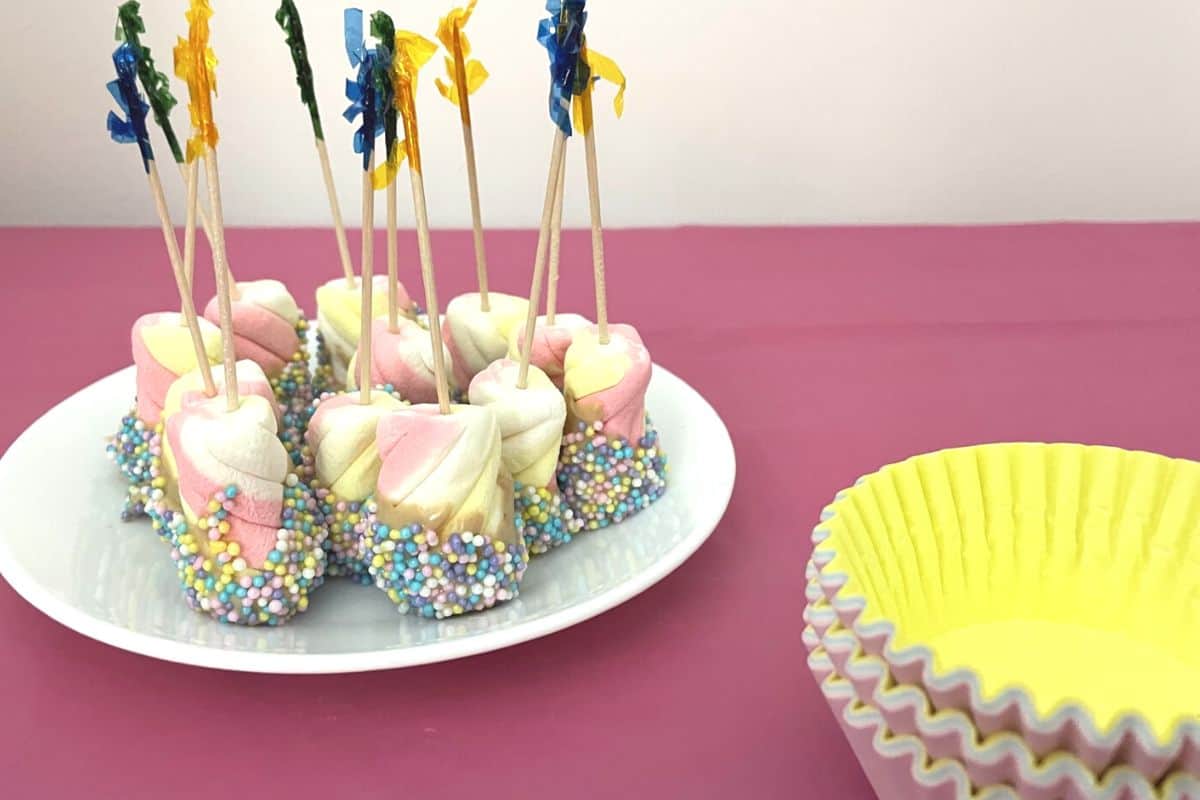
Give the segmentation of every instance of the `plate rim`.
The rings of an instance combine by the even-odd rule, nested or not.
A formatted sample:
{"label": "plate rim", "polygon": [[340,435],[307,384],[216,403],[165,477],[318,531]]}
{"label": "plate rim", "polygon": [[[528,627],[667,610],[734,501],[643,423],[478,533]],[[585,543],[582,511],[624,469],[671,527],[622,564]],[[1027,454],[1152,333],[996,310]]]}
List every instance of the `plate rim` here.
{"label": "plate rim", "polygon": [[[266,674],[348,674],[414,667],[480,655],[542,638],[598,616],[637,596],[666,578],[701,548],[726,514],[737,479],[736,453],[726,423],[708,400],[679,376],[655,362],[654,368],[694,395],[718,424],[721,435],[714,445],[727,453],[731,477],[710,518],[703,519],[689,534],[644,570],[586,600],[523,623],[447,641],[386,649],[363,650],[350,653],[259,653],[243,650],[225,650],[133,631],[110,621],[99,619],[54,596],[21,567],[4,536],[0,534],[0,574],[19,597],[50,619],[83,636],[115,648],[162,661],[224,671]],[[127,366],[94,380],[51,406],[21,431],[0,456],[0,479],[11,453],[44,418],[79,395],[133,367]]]}

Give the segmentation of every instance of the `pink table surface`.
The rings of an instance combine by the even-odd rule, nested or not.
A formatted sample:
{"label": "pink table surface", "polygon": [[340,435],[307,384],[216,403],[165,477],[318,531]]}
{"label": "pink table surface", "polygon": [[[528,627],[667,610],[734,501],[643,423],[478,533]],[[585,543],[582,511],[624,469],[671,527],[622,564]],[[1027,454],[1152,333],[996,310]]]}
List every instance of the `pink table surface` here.
{"label": "pink table surface", "polygon": [[[692,229],[608,233],[611,317],[638,324],[655,358],[703,392],[727,421],[738,453],[740,478],[724,522],[694,558],[654,589],[593,621],[522,646],[442,665],[351,676],[264,676],[222,673],[154,661],[95,643],[48,620],[0,583],[0,794],[7,797],[218,797],[238,786],[248,796],[411,797],[689,797],[869,797],[870,790],[804,665],[800,615],[810,531],[823,504],[861,473],[918,451],[989,440],[1064,440],[1108,443],[1200,458],[1200,225],[1102,226],[1054,225],[986,228]],[[141,312],[175,305],[158,233],[152,230],[0,230],[0,329],[10,361],[0,448],[63,396],[128,363],[128,325]],[[337,269],[328,231],[237,230],[229,234],[231,257],[239,277],[283,277],[311,312],[314,287]],[[525,293],[534,244],[530,232],[495,232],[488,238],[494,288]],[[467,289],[473,274],[468,235],[447,232],[434,237],[443,298]],[[571,232],[564,244],[563,308],[589,311],[590,264],[586,234]],[[411,235],[403,238],[403,276],[417,287]],[[230,723],[249,711],[255,729],[232,735]]]}

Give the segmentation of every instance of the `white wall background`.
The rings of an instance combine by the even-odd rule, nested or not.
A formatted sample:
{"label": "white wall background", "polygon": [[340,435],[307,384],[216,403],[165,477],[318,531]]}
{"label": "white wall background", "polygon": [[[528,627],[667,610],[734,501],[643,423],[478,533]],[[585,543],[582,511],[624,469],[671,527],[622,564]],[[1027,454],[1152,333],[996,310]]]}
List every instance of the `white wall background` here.
{"label": "white wall background", "polygon": [[[605,221],[624,226],[723,223],[967,222],[1054,219],[1152,219],[1200,217],[1200,3],[1190,0],[753,0],[592,0],[589,41],[622,64],[630,80],[625,119],[617,124],[606,112],[598,123]],[[4,0],[0,37],[0,177],[0,224],[149,224],[153,221],[134,147],[110,144],[104,128],[116,0]],[[273,19],[275,0],[214,0],[213,45],[220,59],[218,117],[228,223],[244,225],[324,224],[329,220],[305,112],[299,102],[290,57]],[[473,99],[486,225],[512,227],[537,224],[552,130],[546,114],[547,58],[534,39],[541,0],[482,0],[467,31],[493,78]],[[343,79],[351,73],[342,49],[341,1],[300,0],[341,197],[350,222],[358,219],[358,162],[350,147],[351,127],[341,119]],[[431,85],[441,62],[427,66],[419,102],[431,217],[435,227],[464,227],[469,221],[458,116]],[[143,0],[149,44],[168,73],[174,36],[183,32],[185,0]],[[398,25],[430,35],[452,0],[387,0]],[[569,165],[568,225],[586,224],[581,146]],[[168,169],[165,174],[175,209],[181,209],[179,183]]]}

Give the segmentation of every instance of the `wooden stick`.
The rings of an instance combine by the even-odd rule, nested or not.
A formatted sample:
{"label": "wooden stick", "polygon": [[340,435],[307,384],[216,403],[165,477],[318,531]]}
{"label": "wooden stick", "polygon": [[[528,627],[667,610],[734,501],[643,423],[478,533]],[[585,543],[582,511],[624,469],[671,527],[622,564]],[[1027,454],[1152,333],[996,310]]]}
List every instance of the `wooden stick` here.
{"label": "wooden stick", "polygon": [[453,55],[458,102],[463,133],[472,217],[477,276],[481,311],[488,312],[490,308],[487,268],[480,205],[475,152],[469,102],[468,84],[464,57],[461,42],[461,28],[455,23],[453,30]]}
{"label": "wooden stick", "polygon": [[[463,131],[470,196],[477,277],[480,299],[480,310],[486,312],[490,310],[490,304],[488,290],[488,276],[480,204],[475,153],[472,129],[469,124],[463,124]],[[465,94],[460,90],[460,95]]]}
{"label": "wooden stick", "polygon": [[[388,279],[387,293],[388,309],[388,327],[390,333],[398,333],[398,254],[397,231],[397,191],[395,175],[386,188],[387,220],[387,257]],[[392,147],[402,146],[397,141]]]}
{"label": "wooden stick", "polygon": [[409,172],[418,238],[419,251],[432,346],[439,411],[443,414],[450,414],[448,378],[444,355],[441,328],[440,309],[437,298],[424,186],[421,173],[412,167],[412,158],[409,158]]}
{"label": "wooden stick", "polygon": [[591,82],[580,96],[582,107],[589,199],[591,221],[595,295],[599,344],[605,344],[609,342],[605,277],[605,267],[598,176]]}
{"label": "wooden stick", "polygon": [[[198,214],[207,238],[211,244],[214,239],[214,235],[212,231],[211,222],[208,214],[202,204],[198,205]],[[184,163],[178,164],[178,168],[186,186],[190,178],[190,167],[195,166],[198,172],[198,162],[194,159],[191,165]]]}
{"label": "wooden stick", "polygon": [[215,148],[207,148],[204,155],[208,190],[211,209],[214,237],[213,243],[214,269],[216,279],[222,339],[227,412],[237,411],[240,403],[236,374],[236,362],[232,318],[231,295],[232,276],[229,271],[226,253],[217,153]]}
{"label": "wooden stick", "polygon": [[[204,203],[200,203],[197,207],[198,215],[211,249],[215,249],[215,236],[210,216],[204,207]],[[236,281],[227,262],[226,267],[232,289],[232,295],[236,300],[240,295]],[[186,187],[189,177],[189,167],[181,162],[178,167]],[[198,162],[193,160],[192,164],[198,171]],[[191,286],[192,273],[189,273],[189,286]]]}
{"label": "wooden stick", "polygon": [[185,176],[185,182],[187,190],[186,199],[186,214],[184,248],[184,270],[189,293],[193,293],[194,277],[196,218],[199,210],[198,195],[199,173],[199,160],[195,159],[188,165]]}
{"label": "wooden stick", "polygon": [[546,307],[545,311],[546,325],[551,326],[555,324],[557,289],[559,274],[562,217],[565,185],[565,177],[567,165],[566,153],[564,148],[564,154],[559,171],[550,232],[549,274],[546,292]]}
{"label": "wooden stick", "polygon": [[375,159],[372,151],[368,167],[363,171],[362,196],[362,209],[363,209],[360,275],[361,313],[360,341],[358,350],[359,388],[359,400],[361,405],[369,405],[371,401],[371,336],[373,304],[372,290],[373,284],[374,193],[373,178]]}
{"label": "wooden stick", "polygon": [[172,269],[181,300],[182,314],[192,339],[198,368],[204,381],[206,394],[211,397],[217,393],[211,373],[207,353],[200,330],[192,298],[190,283],[187,281],[178,248],[178,244],[168,211],[161,181],[155,163],[150,160],[147,175],[150,189],[159,218]]}
{"label": "wooden stick", "polygon": [[347,287],[353,288],[355,275],[339,202],[334,182],[327,148],[324,140],[317,138],[315,140],[331,212],[340,257]]}
{"label": "wooden stick", "polygon": [[[198,206],[199,161],[195,159],[189,164],[187,185],[184,248],[184,266],[183,270],[186,282],[186,290],[182,286],[180,291],[187,291],[182,301],[183,311],[182,318],[185,324],[191,325],[191,320],[195,319],[193,278],[194,270],[197,210]],[[213,378],[206,351],[200,368],[205,388],[205,395],[210,398],[216,396],[217,391]],[[200,336],[198,321],[193,336]]]}
{"label": "wooden stick", "polygon": [[540,226],[531,286],[529,305],[520,356],[520,364],[517,385],[519,389],[527,389],[529,365],[532,349],[543,274],[547,253],[547,248],[553,210],[566,141],[566,135],[558,129],[554,140]]}

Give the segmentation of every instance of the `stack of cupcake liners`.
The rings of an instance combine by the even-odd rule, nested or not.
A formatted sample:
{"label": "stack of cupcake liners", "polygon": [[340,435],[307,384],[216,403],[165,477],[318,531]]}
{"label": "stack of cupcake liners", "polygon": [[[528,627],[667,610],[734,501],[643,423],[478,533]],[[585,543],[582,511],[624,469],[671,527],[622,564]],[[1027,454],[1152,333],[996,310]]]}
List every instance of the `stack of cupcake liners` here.
{"label": "stack of cupcake liners", "polygon": [[851,683],[838,674],[832,660],[817,644],[810,654],[808,663],[828,703],[877,795],[882,800],[960,800],[964,798],[1010,799],[1047,798],[1063,799],[1084,798],[1099,800],[1132,800],[1136,798],[1163,798],[1167,800],[1190,800],[1200,796],[1200,782],[1194,776],[1178,773],[1161,783],[1158,789],[1149,786],[1145,779],[1130,768],[1118,768],[1107,773],[1102,781],[1094,782],[1083,794],[1068,781],[1059,784],[1028,784],[1016,789],[1011,784],[982,784],[972,780],[965,764],[953,758],[933,756],[920,736],[900,733],[890,728],[883,712],[860,699]]}
{"label": "stack of cupcake liners", "polygon": [[[888,733],[917,740],[927,758],[958,764],[973,789],[954,788],[954,798],[1006,785],[1023,797],[1196,797],[1200,765],[1194,695],[1200,685],[1199,603],[1200,589],[1200,503],[1200,464],[1152,454],[1078,445],[1019,444],[970,447],[923,455],[882,469],[837,496],[816,528],[805,618],[811,666],[820,681],[832,669],[834,687],[821,686],[831,704],[848,690],[856,720],[877,719]],[[917,796],[874,781],[881,798]],[[847,715],[834,706],[844,730]]]}
{"label": "stack of cupcake liners", "polygon": [[1018,797],[1013,789],[1006,786],[974,787],[962,764],[952,759],[933,759],[920,738],[891,731],[878,710],[857,697],[852,685],[837,673],[832,661],[820,645],[818,638],[811,628],[805,630],[805,641],[810,650],[808,663],[824,696],[865,773],[880,800],[958,800],[962,798],[985,798],[989,800],[1009,800]]}
{"label": "stack of cupcake liners", "polygon": [[[865,653],[853,633],[842,626],[815,580],[809,583],[809,605],[806,611],[804,640],[810,651],[809,666],[821,681],[831,673],[836,677],[837,692],[849,692],[861,709],[869,708],[881,726],[894,735],[916,737],[931,760],[947,760],[961,767],[972,786],[1002,786],[1014,788],[1021,799],[1048,800],[1104,797],[1141,798],[1200,796],[1160,793],[1153,779],[1127,765],[1095,771],[1069,752],[1035,753],[1019,735],[1008,730],[985,735],[978,730],[970,716],[955,709],[935,711],[921,687],[895,682],[882,659]],[[1192,773],[1182,770],[1157,778],[1165,786],[1186,786]]]}

